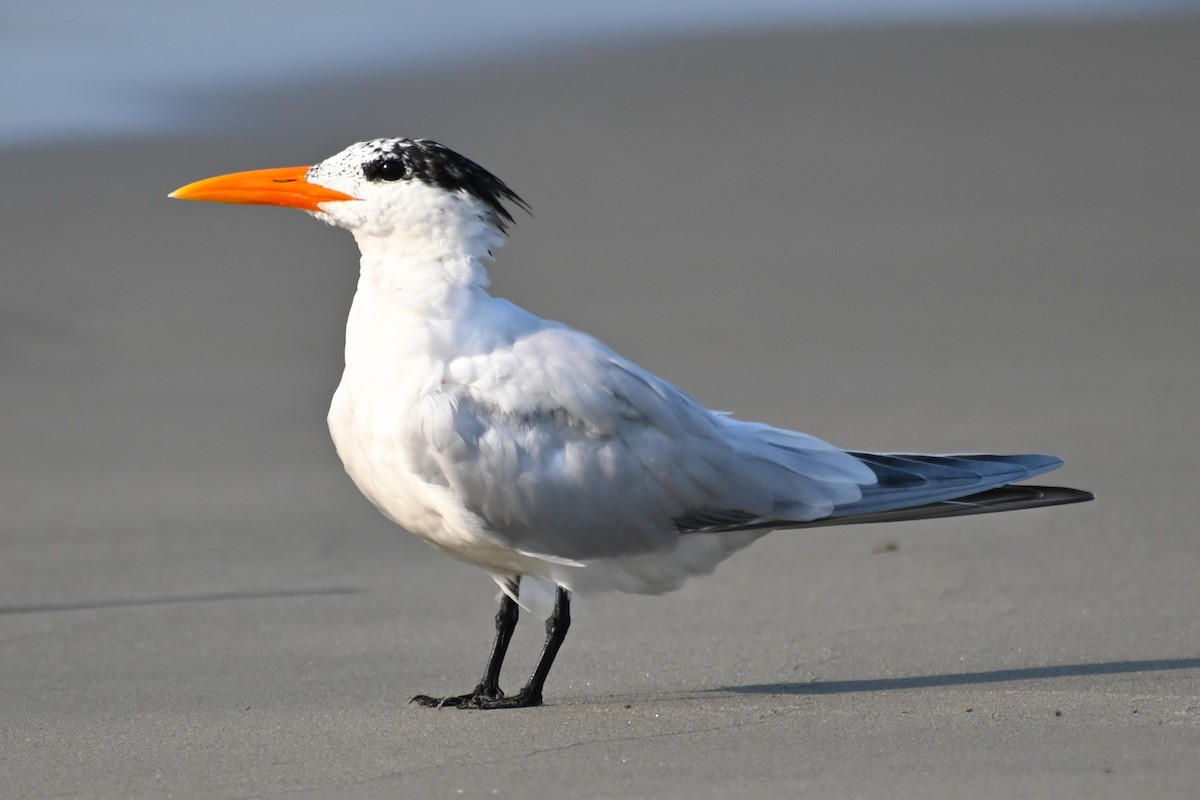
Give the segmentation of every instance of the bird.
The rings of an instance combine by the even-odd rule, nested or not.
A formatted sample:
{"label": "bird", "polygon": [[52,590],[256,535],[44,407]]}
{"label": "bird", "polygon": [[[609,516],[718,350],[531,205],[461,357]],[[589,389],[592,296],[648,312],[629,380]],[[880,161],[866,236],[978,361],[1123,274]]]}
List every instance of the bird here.
{"label": "bird", "polygon": [[[346,327],[344,373],[331,401],[327,422],[337,453],[356,486],[387,518],[451,556],[484,569],[500,587],[494,639],[481,681],[464,695],[411,697],[418,706],[475,709],[521,708],[542,705],[545,682],[570,626],[571,595],[602,590],[662,595],[774,530],[951,517],[1075,503],[1094,499],[1090,491],[1017,483],[1062,466],[1061,459],[1046,455],[880,453],[842,449],[813,436],[710,410],[680,389],[633,363],[588,334],[540,317],[488,292],[487,264],[506,239],[515,209],[529,212],[529,205],[493,173],[457,152],[430,139],[382,138],[357,143],[314,165],[233,173],[197,181],[169,193],[175,199],[296,207],[353,235],[362,259]],[[509,695],[500,689],[501,668],[522,609],[545,618],[545,638],[540,657],[523,689]]]}

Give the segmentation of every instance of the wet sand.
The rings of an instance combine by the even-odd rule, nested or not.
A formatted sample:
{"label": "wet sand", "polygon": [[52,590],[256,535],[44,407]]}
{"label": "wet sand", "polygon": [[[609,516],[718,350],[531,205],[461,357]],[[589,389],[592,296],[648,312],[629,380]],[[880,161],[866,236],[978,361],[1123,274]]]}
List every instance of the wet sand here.
{"label": "wet sand", "polygon": [[[386,74],[254,94],[179,98],[188,113],[239,120],[236,134],[90,142],[1,152],[5,289],[0,299],[0,795],[8,797],[728,797],[1194,797],[1200,789],[1200,536],[1190,513],[1195,492],[1200,282],[1200,22],[1160,22],[801,32],[642,42],[605,50],[541,54],[438,74]],[[405,704],[410,694],[464,691],[477,679],[490,636],[494,584],[394,528],[357,495],[333,453],[322,418],[339,374],[342,326],[356,278],[353,241],[294,212],[168,202],[167,191],[210,173],[317,161],[353,141],[383,135],[432,136],[471,156],[504,178],[533,205],[491,270],[497,293],[588,331],[712,405],[865,450],[1048,451],[1068,460],[1054,479],[1098,493],[1090,505],[958,521],[775,534],[674,595],[582,597],[542,709],[500,713],[435,712]],[[506,685],[522,680],[541,637],[527,620],[514,643]]]}

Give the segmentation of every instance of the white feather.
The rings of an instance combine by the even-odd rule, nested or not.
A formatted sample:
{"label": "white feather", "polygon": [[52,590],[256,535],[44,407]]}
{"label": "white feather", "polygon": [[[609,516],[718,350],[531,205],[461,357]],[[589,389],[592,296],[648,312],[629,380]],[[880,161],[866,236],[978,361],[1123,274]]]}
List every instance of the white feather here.
{"label": "white feather", "polygon": [[[672,590],[760,536],[761,532],[730,532],[741,524],[813,521],[847,511],[870,489],[875,506],[887,506],[906,486],[872,488],[877,474],[862,460],[809,435],[741,421],[710,411],[678,389],[619,356],[594,338],[490,296],[483,262],[503,241],[498,200],[415,180],[371,181],[362,164],[391,143],[372,142],[354,146],[310,170],[307,179],[361,199],[325,203],[317,217],[352,231],[362,253],[361,274],[347,326],[345,370],[328,418],[336,448],[354,482],[389,518],[436,546],[491,573],[503,587],[510,578],[542,579],[576,591],[609,590],[655,593]],[[521,597],[522,605],[544,607],[542,597]]]}

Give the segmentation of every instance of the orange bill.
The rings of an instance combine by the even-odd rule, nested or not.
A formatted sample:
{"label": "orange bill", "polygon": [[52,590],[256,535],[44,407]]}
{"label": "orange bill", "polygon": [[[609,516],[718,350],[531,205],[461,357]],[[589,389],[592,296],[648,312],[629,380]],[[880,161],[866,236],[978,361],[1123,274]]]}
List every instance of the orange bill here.
{"label": "orange bill", "polygon": [[178,199],[245,204],[257,204],[293,207],[313,211],[319,210],[319,204],[324,202],[354,200],[359,198],[307,181],[305,176],[310,167],[301,166],[243,172],[217,176],[189,184],[170,193],[169,197]]}

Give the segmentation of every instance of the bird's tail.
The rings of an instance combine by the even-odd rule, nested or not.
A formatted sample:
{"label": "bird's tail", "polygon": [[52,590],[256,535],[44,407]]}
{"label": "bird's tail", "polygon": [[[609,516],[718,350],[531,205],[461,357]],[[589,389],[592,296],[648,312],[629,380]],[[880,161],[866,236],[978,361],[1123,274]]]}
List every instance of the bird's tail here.
{"label": "bird's tail", "polygon": [[1023,484],[1019,485],[1007,485],[957,498],[890,510],[839,515],[809,522],[776,524],[776,528],[792,528],[920,520],[983,514],[1085,502],[1094,499],[1094,495],[1086,491],[1066,487]]}
{"label": "bird's tail", "polygon": [[852,454],[875,472],[877,483],[864,487],[860,501],[839,507],[832,513],[834,517],[855,516],[918,506],[961,498],[1031,478],[1058,468],[1063,460],[1052,456],[1032,454],[1006,455],[978,454],[962,455],[894,454],[858,452]]}
{"label": "bird's tail", "polygon": [[1083,502],[1095,498],[1090,492],[1058,486],[1010,485],[1052,470],[1062,465],[1062,460],[1051,456],[1031,454],[1005,455],[981,454],[957,455],[891,454],[850,452],[876,474],[877,483],[863,487],[861,500],[836,507],[830,516],[812,521],[757,520],[747,525],[729,525],[727,529],[798,528],[927,519],[981,514]]}

